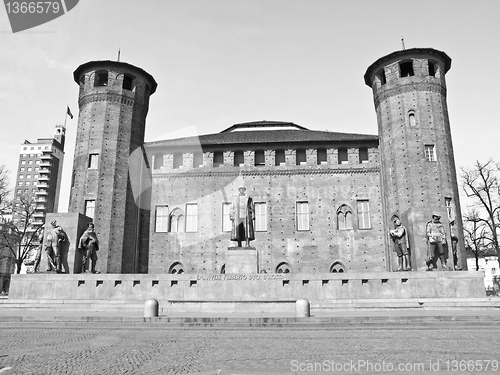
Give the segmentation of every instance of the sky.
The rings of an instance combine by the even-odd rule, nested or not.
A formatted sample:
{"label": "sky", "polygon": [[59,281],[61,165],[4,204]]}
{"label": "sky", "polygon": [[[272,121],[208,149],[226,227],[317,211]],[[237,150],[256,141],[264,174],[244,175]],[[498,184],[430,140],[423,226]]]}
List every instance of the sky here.
{"label": "sky", "polygon": [[367,68],[379,58],[402,48],[402,35],[406,48],[432,48],[446,52],[452,59],[451,70],[447,73],[448,105],[457,168],[471,166],[476,160],[485,161],[491,157],[499,161],[500,121],[498,116],[500,77],[498,73],[500,25],[500,2],[496,0],[421,0],[417,1],[389,0],[80,0],[77,6],[65,15],[35,28],[12,34],[5,8],[0,9],[0,160],[11,172],[11,185],[15,182],[20,143],[53,136],[55,125],[64,123],[67,104],[75,116],[74,120],[67,119],[65,158],[59,212],[67,212],[78,112],[78,87],[71,74],[80,64],[96,60],[116,60],[120,48],[122,61],[143,68],[158,81],[158,90],[151,98],[146,124],[146,141],[163,139],[174,130],[196,127],[198,134],[216,133],[236,123],[264,120],[293,122],[310,129],[354,133],[377,134],[377,123],[371,89],[364,84],[363,76]]}

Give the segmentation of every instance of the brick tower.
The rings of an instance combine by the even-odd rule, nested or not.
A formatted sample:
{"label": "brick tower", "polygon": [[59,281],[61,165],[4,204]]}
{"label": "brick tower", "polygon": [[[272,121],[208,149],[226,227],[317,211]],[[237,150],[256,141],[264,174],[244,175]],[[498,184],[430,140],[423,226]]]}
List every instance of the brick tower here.
{"label": "brick tower", "polygon": [[[461,214],[456,173],[446,98],[446,86],[445,75],[451,67],[451,58],[443,52],[428,48],[415,48],[394,52],[377,60],[367,70],[364,76],[365,83],[372,88],[379,129],[380,143],[382,198],[384,210],[385,228],[393,228],[393,220],[395,216],[399,217],[408,230],[413,269],[425,269],[427,246],[425,233],[427,224],[433,213],[439,214],[446,230],[449,256],[447,265],[451,266],[453,261],[450,234],[450,222],[454,218],[459,240],[458,244],[459,266],[466,267]],[[394,269],[397,258],[388,239],[387,249],[390,269]]]}
{"label": "brick tower", "polygon": [[145,123],[150,96],[155,92],[157,85],[153,77],[142,69],[126,63],[111,61],[92,61],[79,66],[74,73],[74,78],[79,87],[79,116],[74,159],[69,211],[81,213],[93,218],[100,243],[98,270],[107,273],[136,273],[140,271],[144,249],[140,249],[139,221],[144,220],[145,213],[137,207],[130,183],[128,158],[135,149],[143,146],[145,129]]}

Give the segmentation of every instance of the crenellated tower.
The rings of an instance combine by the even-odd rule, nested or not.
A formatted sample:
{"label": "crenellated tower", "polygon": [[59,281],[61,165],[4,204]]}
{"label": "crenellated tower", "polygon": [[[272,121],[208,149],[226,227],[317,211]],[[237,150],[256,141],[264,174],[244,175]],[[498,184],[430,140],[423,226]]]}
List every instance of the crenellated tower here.
{"label": "crenellated tower", "polygon": [[156,91],[157,84],[153,77],[142,69],[126,63],[111,61],[92,61],[79,66],[74,73],[74,78],[79,87],[79,116],[72,177],[69,212],[78,212],[93,218],[100,243],[98,268],[101,272],[112,273],[137,273],[141,271],[141,251],[147,253],[147,249],[140,249],[140,221],[149,220],[149,214],[138,208],[131,186],[129,174],[129,155],[136,149],[143,146],[146,120],[150,96]]}
{"label": "crenellated tower", "polygon": [[[446,53],[429,48],[414,48],[394,52],[377,60],[367,70],[364,76],[365,83],[372,88],[380,138],[381,182],[384,192],[382,196],[384,211],[385,228],[392,228],[393,217],[399,217],[408,230],[409,240],[412,250],[412,269],[425,269],[427,250],[425,232],[427,223],[434,213],[439,214],[446,229],[449,251],[448,266],[452,263],[450,231],[450,223],[454,218],[459,240],[458,244],[459,264],[466,268],[462,222],[456,172],[446,97],[446,84],[445,75],[451,67],[451,59]],[[388,259],[392,258],[391,264],[394,269],[395,261],[389,240],[387,243]]]}

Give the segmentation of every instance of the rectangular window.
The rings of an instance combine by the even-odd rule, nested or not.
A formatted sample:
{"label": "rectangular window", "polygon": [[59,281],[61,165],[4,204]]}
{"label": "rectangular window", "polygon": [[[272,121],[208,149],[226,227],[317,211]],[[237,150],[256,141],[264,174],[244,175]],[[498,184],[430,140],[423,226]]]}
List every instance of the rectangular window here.
{"label": "rectangular window", "polygon": [[254,161],[255,166],[264,166],[265,164],[265,157],[264,150],[256,150],[254,156],[255,157]]}
{"label": "rectangular window", "polygon": [[98,154],[89,154],[88,168],[93,169],[97,169],[98,167]]}
{"label": "rectangular window", "polygon": [[155,232],[168,232],[168,221],[169,217],[168,206],[156,206],[156,209]]}
{"label": "rectangular window", "polygon": [[213,155],[213,166],[216,167],[217,167],[224,164],[224,159],[223,152],[221,151],[215,151]]}
{"label": "rectangular window", "polygon": [[319,165],[323,163],[323,162],[327,162],[327,150],[324,148],[320,148],[318,149],[317,150],[317,164]]}
{"label": "rectangular window", "polygon": [[275,151],[275,165],[278,166],[282,164],[286,163],[285,152],[285,150],[280,149]]}
{"label": "rectangular window", "polygon": [[359,162],[362,163],[367,163],[369,159],[368,156],[368,149],[366,148],[359,148]]}
{"label": "rectangular window", "polygon": [[347,148],[339,148],[338,151],[338,164],[347,164],[348,162],[348,152]]}
{"label": "rectangular window", "polygon": [[230,219],[230,217],[231,203],[225,202],[223,203],[222,204],[222,231],[225,232],[230,232],[232,229],[232,223]]}
{"label": "rectangular window", "polygon": [[255,231],[262,232],[268,231],[267,230],[267,203],[263,202],[258,202],[260,203],[255,203]]}
{"label": "rectangular window", "polygon": [[296,165],[301,165],[301,163],[305,163],[304,164],[307,162],[306,151],[305,149],[297,149],[296,152]]}
{"label": "rectangular window", "polygon": [[452,198],[445,198],[445,205],[447,213],[448,218],[450,221],[453,220],[453,213],[452,202]]}
{"label": "rectangular window", "polygon": [[26,163],[25,159],[24,161],[23,159],[21,162],[22,165],[25,165]]}
{"label": "rectangular window", "polygon": [[95,206],[95,200],[86,200],[85,203],[85,215],[91,218],[94,218]]}
{"label": "rectangular window", "polygon": [[358,200],[357,202],[358,220],[358,229],[370,229],[371,227],[370,217],[369,206],[369,201],[367,200]]}
{"label": "rectangular window", "polygon": [[297,230],[301,231],[305,231],[309,230],[309,213],[308,202],[297,202],[296,205],[296,212]]}
{"label": "rectangular window", "polygon": [[173,167],[174,169],[178,169],[183,166],[183,153],[174,153],[173,156]]}
{"label": "rectangular window", "polygon": [[425,145],[425,159],[428,161],[433,161],[431,162],[437,161],[435,151],[435,146],[433,145]]}
{"label": "rectangular window", "polygon": [[196,168],[202,166],[203,166],[203,153],[201,152],[196,152],[198,153],[194,153],[193,158],[193,167]]}
{"label": "rectangular window", "polygon": [[186,204],[186,232],[197,232],[197,223],[198,213],[197,204],[195,203],[188,203],[190,204]]}
{"label": "rectangular window", "polygon": [[128,75],[124,75],[123,83],[122,88],[125,90],[133,90],[133,77]]}
{"label": "rectangular window", "polygon": [[153,165],[153,169],[160,169],[163,165],[163,154],[155,154],[154,156],[153,154],[154,160]]}

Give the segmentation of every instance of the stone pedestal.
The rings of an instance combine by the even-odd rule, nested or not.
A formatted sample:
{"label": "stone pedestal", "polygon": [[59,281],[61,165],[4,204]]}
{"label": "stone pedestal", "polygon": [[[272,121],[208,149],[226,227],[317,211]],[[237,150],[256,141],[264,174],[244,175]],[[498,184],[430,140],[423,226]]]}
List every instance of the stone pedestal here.
{"label": "stone pedestal", "polygon": [[[44,231],[46,234],[51,225],[50,223],[55,220],[60,227],[64,230],[69,240],[60,243],[60,248],[63,273],[80,273],[82,265],[81,263],[83,254],[78,250],[78,242],[80,237],[87,228],[88,224],[92,220],[86,216],[78,213],[47,213]],[[46,236],[45,234],[43,248],[42,248],[40,267],[41,272],[45,272],[47,268],[47,254],[43,249],[45,249]]]}
{"label": "stone pedestal", "polygon": [[252,247],[229,247],[226,253],[225,274],[249,273],[258,273],[258,254],[256,249]]}

